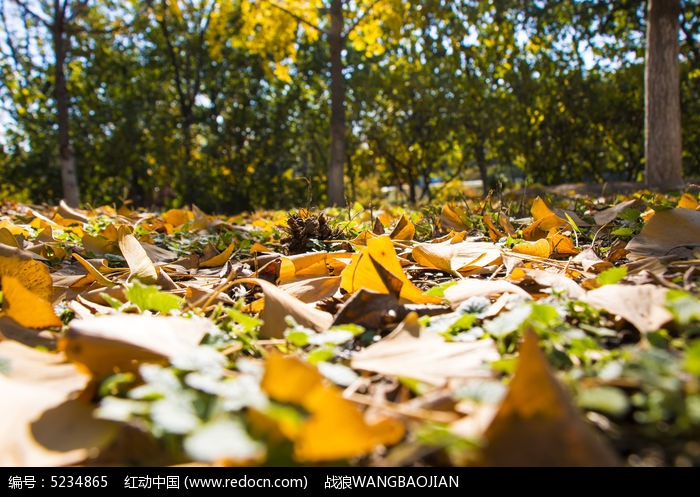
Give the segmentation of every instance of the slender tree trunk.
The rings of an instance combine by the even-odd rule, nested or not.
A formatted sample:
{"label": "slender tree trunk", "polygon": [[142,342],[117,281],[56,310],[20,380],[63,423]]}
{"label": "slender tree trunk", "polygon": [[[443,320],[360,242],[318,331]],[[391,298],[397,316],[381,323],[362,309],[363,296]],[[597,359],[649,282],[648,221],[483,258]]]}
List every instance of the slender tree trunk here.
{"label": "slender tree trunk", "polygon": [[648,7],[645,77],[645,166],[647,187],[678,188],[683,186],[681,121],[680,100],[679,49],[679,28],[680,0],[649,0]]}
{"label": "slender tree trunk", "polygon": [[66,5],[59,0],[54,1],[54,22],[52,31],[55,60],[55,87],[54,94],[56,102],[57,114],[59,159],[61,170],[63,197],[68,206],[79,207],[80,197],[76,164],[75,157],[70,135],[69,116],[69,98],[66,81],[65,66],[67,43],[64,21]]}
{"label": "slender tree trunk", "polygon": [[343,73],[342,51],[344,46],[343,29],[343,19],[342,0],[332,0],[330,8],[331,23],[328,35],[330,54],[330,68],[331,80],[330,84],[331,98],[331,105],[330,128],[331,138],[327,188],[328,206],[345,206],[344,183],[344,168],[346,143],[345,128],[345,83]]}
{"label": "slender tree trunk", "polygon": [[485,149],[484,146],[484,138],[477,133],[477,139],[475,145],[475,157],[479,171],[480,177],[482,184],[482,193],[484,197],[488,195],[490,189],[487,166]]}

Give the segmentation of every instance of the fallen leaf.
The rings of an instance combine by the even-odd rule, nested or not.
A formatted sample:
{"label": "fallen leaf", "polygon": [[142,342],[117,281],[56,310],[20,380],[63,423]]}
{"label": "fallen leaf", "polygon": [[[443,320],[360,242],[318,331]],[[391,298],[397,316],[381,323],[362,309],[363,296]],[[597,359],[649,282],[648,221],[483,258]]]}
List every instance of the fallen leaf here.
{"label": "fallen leaf", "polygon": [[375,372],[381,374],[414,379],[438,387],[446,385],[448,381],[454,379],[461,380],[493,376],[489,363],[500,358],[496,345],[490,338],[471,342],[447,342],[442,336],[432,332],[422,330],[416,313],[411,311],[393,333],[354,354],[351,360],[351,368]]}
{"label": "fallen leaf", "polygon": [[513,246],[512,250],[513,252],[535,257],[544,258],[549,258],[551,251],[551,247],[549,241],[545,238],[541,238],[536,241],[524,241]]}
{"label": "fallen leaf", "polygon": [[385,418],[373,423],[368,423],[362,411],[350,400],[343,398],[342,393],[338,388],[328,383],[316,368],[293,357],[288,357],[278,353],[272,353],[265,362],[265,370],[261,384],[262,388],[273,399],[281,402],[296,404],[302,407],[309,413],[309,417],[295,430],[288,428],[284,432],[293,439],[295,459],[299,462],[312,462],[331,461],[366,455],[380,446],[394,444],[401,440],[405,433],[404,425],[396,419]]}
{"label": "fallen leaf", "polygon": [[48,267],[41,262],[34,259],[35,254],[4,245],[0,245],[0,275],[5,276],[11,276],[19,280],[26,289],[45,300],[50,300],[52,293],[52,281]]}
{"label": "fallen leaf", "polygon": [[390,292],[380,274],[376,269],[375,264],[381,265],[384,269],[403,283],[400,292],[401,297],[413,303],[440,303],[441,299],[427,295],[413,284],[408,278],[404,272],[393,245],[388,235],[382,235],[375,238],[367,239],[367,247],[358,247],[359,253],[353,254],[351,262],[341,273],[341,288],[350,294],[363,288],[381,293],[386,293]]}
{"label": "fallen leaf", "polygon": [[454,307],[471,297],[476,296],[497,297],[505,293],[510,293],[522,296],[529,299],[531,298],[530,294],[515,284],[502,280],[490,280],[470,279],[464,279],[445,289],[444,294],[445,299]]}
{"label": "fallen leaf", "polygon": [[462,208],[454,204],[447,203],[442,206],[440,221],[441,227],[459,232],[462,231],[467,231],[471,226],[467,220],[467,212]]}
{"label": "fallen leaf", "polygon": [[415,227],[414,225],[405,214],[403,214],[392,231],[389,236],[392,240],[407,241],[413,240],[415,233]]}
{"label": "fallen leaf", "polygon": [[493,467],[580,467],[614,467],[622,465],[614,452],[583,419],[563,386],[555,377],[544,355],[539,348],[537,335],[528,329],[520,346],[518,362],[506,394],[490,424],[483,435],[485,441],[479,465]]}
{"label": "fallen leaf", "polygon": [[4,297],[2,307],[4,315],[14,320],[21,325],[30,328],[36,328],[61,327],[63,323],[56,314],[51,303],[39,295],[26,288],[19,279],[12,276],[1,276],[0,279]]}
{"label": "fallen leaf", "polygon": [[130,279],[134,278],[139,280],[146,284],[154,284],[157,279],[157,271],[144,248],[129,230],[127,227],[119,227],[118,244],[130,270]]}
{"label": "fallen leaf", "polygon": [[0,466],[11,467],[52,467],[76,465],[85,461],[109,443],[117,432],[115,423],[95,419],[92,415],[93,406],[85,399],[77,396],[85,389],[89,379],[59,354],[44,352],[10,341],[2,341],[0,345],[0,357],[9,360],[10,368],[9,373],[0,375],[0,398],[6,399],[3,403],[3,414],[0,418]]}
{"label": "fallen leaf", "polygon": [[649,284],[638,285],[610,284],[589,291],[579,299],[599,309],[603,309],[610,313],[621,317],[630,323],[641,332],[648,332],[657,330],[674,317],[664,306],[667,289],[662,287]]}
{"label": "fallen leaf", "polygon": [[75,319],[70,322],[68,329],[59,342],[59,350],[63,351],[68,360],[81,366],[94,377],[100,378],[118,371],[136,371],[142,362],[162,362],[166,359],[185,353],[198,346],[207,332],[211,331],[213,325],[209,320],[202,318],[188,318],[172,316],[157,316],[142,314],[125,314],[121,313],[81,320]]}
{"label": "fallen leaf", "polygon": [[260,331],[260,336],[266,338],[282,338],[287,326],[286,317],[292,317],[297,323],[320,332],[326,330],[332,325],[333,317],[330,313],[316,309],[314,305],[305,303],[285,292],[270,282],[257,278],[245,278],[236,280],[237,282],[257,285],[262,289],[264,296],[264,306],[260,314],[260,318],[263,322]]}
{"label": "fallen leaf", "polygon": [[660,257],[668,255],[674,255],[678,258],[687,258],[692,257],[692,251],[700,246],[700,212],[683,208],[675,208],[668,210],[657,212],[646,222],[640,233],[629,241],[626,247],[629,252],[628,257],[632,260],[637,260],[646,257]]}
{"label": "fallen leaf", "polygon": [[697,199],[692,194],[685,192],[681,197],[678,202],[677,207],[682,208],[693,210],[697,210],[700,206]]}
{"label": "fallen leaf", "polygon": [[416,263],[426,267],[438,269],[449,272],[469,273],[470,271],[501,263],[501,249],[495,244],[490,242],[464,241],[454,243],[448,241],[439,243],[423,243],[413,247],[411,254]]}
{"label": "fallen leaf", "polygon": [[210,258],[205,260],[200,263],[200,267],[216,267],[221,266],[227,262],[233,253],[235,249],[235,241],[232,241],[224,251]]}
{"label": "fallen leaf", "polygon": [[593,217],[597,225],[601,226],[609,223],[618,217],[618,215],[628,209],[644,210],[646,206],[644,202],[636,198],[621,202],[613,206],[595,213]]}

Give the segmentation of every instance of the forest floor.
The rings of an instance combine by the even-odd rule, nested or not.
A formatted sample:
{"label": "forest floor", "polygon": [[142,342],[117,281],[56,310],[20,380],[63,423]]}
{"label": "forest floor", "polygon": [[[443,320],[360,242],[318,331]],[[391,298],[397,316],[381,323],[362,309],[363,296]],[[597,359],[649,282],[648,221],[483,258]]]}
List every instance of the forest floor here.
{"label": "forest floor", "polygon": [[0,212],[0,396],[12,399],[0,417],[0,466],[314,466],[318,465],[422,467],[519,466],[700,466],[700,207],[696,185],[675,193],[650,192],[633,183],[601,186],[571,185],[451,201],[418,209],[399,207],[264,211],[228,216],[204,212],[195,205],[155,213],[125,205],[79,209],[3,202]]}

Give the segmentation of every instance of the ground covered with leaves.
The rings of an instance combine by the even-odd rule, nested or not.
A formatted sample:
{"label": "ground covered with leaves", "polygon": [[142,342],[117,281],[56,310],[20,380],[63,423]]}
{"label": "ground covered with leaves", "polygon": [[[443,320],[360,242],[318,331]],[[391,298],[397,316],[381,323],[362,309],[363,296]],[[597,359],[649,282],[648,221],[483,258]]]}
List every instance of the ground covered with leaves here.
{"label": "ground covered with leaves", "polygon": [[0,466],[326,465],[365,466],[695,466],[700,464],[700,222],[697,190],[664,195],[647,191],[594,197],[575,194],[465,198],[414,210],[398,207],[279,211],[226,216],[202,212],[196,205],[159,212],[142,211],[125,205],[77,209],[4,203],[0,215],[0,266],[2,313],[0,320]]}

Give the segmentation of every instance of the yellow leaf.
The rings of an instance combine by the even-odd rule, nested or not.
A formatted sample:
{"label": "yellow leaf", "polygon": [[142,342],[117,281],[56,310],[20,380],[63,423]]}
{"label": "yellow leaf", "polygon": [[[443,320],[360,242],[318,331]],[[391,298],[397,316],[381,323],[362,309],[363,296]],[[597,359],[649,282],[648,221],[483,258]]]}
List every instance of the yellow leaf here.
{"label": "yellow leaf", "polygon": [[[94,281],[97,281],[100,285],[105,286],[111,286],[116,284],[107,278],[97,269],[89,262],[76,253],[72,253],[72,255],[88,272],[89,277]],[[87,284],[87,281],[82,282]],[[75,286],[81,286],[80,284]]]}
{"label": "yellow leaf", "polygon": [[358,247],[359,253],[353,254],[351,262],[341,273],[341,288],[349,293],[353,293],[363,288],[386,294],[391,292],[375,267],[375,264],[379,264],[389,273],[402,282],[400,297],[415,303],[440,303],[442,299],[426,295],[410,281],[403,271],[402,267],[390,238],[387,234],[373,238],[368,238],[366,247]]}
{"label": "yellow leaf", "polygon": [[47,301],[51,299],[52,291],[52,280],[47,266],[39,261],[33,259],[34,254],[10,247],[0,245],[0,276],[12,276],[17,278],[26,289]]}
{"label": "yellow leaf", "polygon": [[11,234],[15,236],[20,235],[25,236],[25,237],[29,236],[29,232],[23,228],[15,224],[8,219],[2,219],[0,222],[0,228],[4,228],[10,231]]}
{"label": "yellow leaf", "polygon": [[512,248],[513,252],[519,253],[531,256],[546,258],[550,256],[551,249],[549,241],[544,238],[542,238],[534,242],[523,242],[516,245]]}
{"label": "yellow leaf", "polygon": [[266,247],[258,242],[255,242],[249,249],[251,253],[261,252],[265,253],[266,252],[271,252],[271,250]]}
{"label": "yellow leaf", "polygon": [[403,438],[405,431],[404,425],[398,421],[390,418],[383,419],[373,424],[369,424],[357,406],[342,396],[342,392],[334,386],[327,383],[316,368],[295,358],[273,353],[266,360],[265,371],[261,384],[262,388],[273,399],[281,402],[295,404],[303,408],[309,413],[309,417],[298,430],[293,431],[286,427],[285,433],[293,437],[295,458],[300,462],[311,462],[330,461],[360,456],[367,454],[379,446],[394,444]]}
{"label": "yellow leaf", "polygon": [[50,302],[23,286],[22,282],[16,277],[4,275],[1,279],[2,290],[4,295],[3,308],[4,314],[23,326],[30,328],[60,327],[62,322],[55,313],[53,307]]}
{"label": "yellow leaf", "polygon": [[440,218],[440,222],[443,227],[457,231],[467,231],[471,226],[465,221],[467,216],[466,211],[463,209],[452,205],[446,202],[443,206]]}
{"label": "yellow leaf", "polygon": [[551,253],[554,256],[565,257],[574,256],[579,253],[579,249],[575,247],[574,242],[569,237],[559,233],[553,233],[548,236],[547,239],[550,245]]}
{"label": "yellow leaf", "polygon": [[415,227],[413,224],[405,214],[403,214],[389,236],[393,240],[409,241],[412,240],[415,234]]}
{"label": "yellow leaf", "polygon": [[189,221],[189,220],[194,218],[192,212],[181,209],[171,209],[162,214],[162,217],[165,222],[170,224],[174,227],[178,227],[183,225]]}
{"label": "yellow leaf", "polygon": [[528,329],[520,347],[518,362],[507,392],[484,435],[485,442],[481,464],[488,466],[535,466],[540,467],[569,466],[617,466],[621,464],[614,452],[583,419],[561,383],[554,376],[545,356],[539,349],[537,335]]}
{"label": "yellow leaf", "polygon": [[9,229],[5,227],[0,227],[0,244],[4,244],[18,249],[20,248],[18,241]]}
{"label": "yellow leaf", "polygon": [[214,267],[221,266],[226,263],[231,256],[235,248],[235,241],[232,241],[226,249],[221,253],[212,257],[201,263],[200,262],[200,267]]}
{"label": "yellow leaf", "polygon": [[700,205],[695,197],[689,193],[684,193],[681,197],[678,203],[677,207],[689,209],[693,210],[697,210]]}

